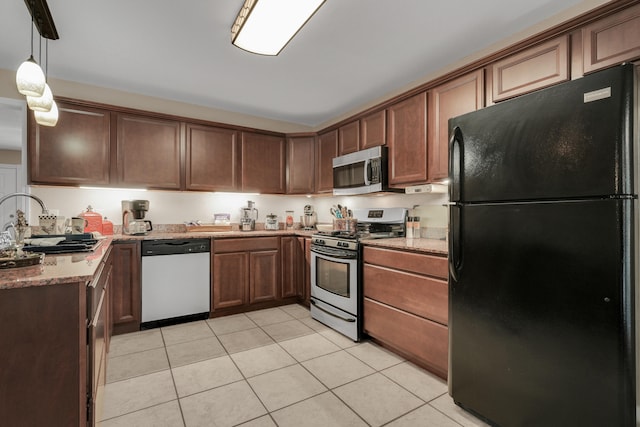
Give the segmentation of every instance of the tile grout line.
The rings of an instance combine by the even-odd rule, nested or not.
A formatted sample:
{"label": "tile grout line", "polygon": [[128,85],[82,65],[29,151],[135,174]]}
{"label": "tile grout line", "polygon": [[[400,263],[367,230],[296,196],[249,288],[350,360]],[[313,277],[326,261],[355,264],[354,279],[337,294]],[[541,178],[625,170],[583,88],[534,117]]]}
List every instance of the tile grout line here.
{"label": "tile grout line", "polygon": [[184,415],[180,398],[177,388],[173,371],[173,368],[168,354],[166,341],[161,327],[160,330],[161,335],[164,346],[165,356],[166,356],[173,385],[175,394],[183,425],[186,426],[186,421]]}

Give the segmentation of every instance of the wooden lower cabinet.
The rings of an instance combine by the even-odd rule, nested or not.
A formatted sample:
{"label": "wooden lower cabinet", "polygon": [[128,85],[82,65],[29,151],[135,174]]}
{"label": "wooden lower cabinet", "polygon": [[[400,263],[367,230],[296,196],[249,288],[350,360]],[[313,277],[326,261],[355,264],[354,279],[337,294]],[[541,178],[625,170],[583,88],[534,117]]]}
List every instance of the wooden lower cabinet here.
{"label": "wooden lower cabinet", "polygon": [[113,334],[121,334],[140,330],[141,316],[141,243],[137,241],[113,242],[112,250],[113,256],[113,283],[111,297],[111,313],[113,329]]}
{"label": "wooden lower cabinet", "polygon": [[213,240],[212,307],[212,314],[225,309],[235,309],[240,312],[252,305],[258,306],[262,303],[274,302],[281,299],[281,286],[282,278],[280,262],[280,237],[248,237],[246,238],[218,239]]}
{"label": "wooden lower cabinet", "polygon": [[448,365],[448,327],[419,316],[416,316],[388,305],[364,297],[364,329],[366,333],[390,347],[398,350],[403,355],[443,378],[447,379]]}
{"label": "wooden lower cabinet", "polygon": [[302,239],[302,249],[300,246],[300,238],[293,236],[281,237],[281,269],[282,275],[281,294],[282,298],[292,297],[296,297],[300,295],[300,290],[303,273],[303,251],[304,239]]}
{"label": "wooden lower cabinet", "polygon": [[108,351],[108,297],[111,284],[111,264],[108,253],[101,262],[92,282],[76,281],[64,283],[0,290],[0,358],[0,404],[1,424],[5,426],[49,426],[53,427],[94,426],[99,412],[102,387],[106,373],[106,355]]}
{"label": "wooden lower cabinet", "polygon": [[448,304],[447,261],[445,257],[420,253],[369,247],[365,246],[363,253],[364,331],[371,337],[425,368],[446,379],[448,371]]}

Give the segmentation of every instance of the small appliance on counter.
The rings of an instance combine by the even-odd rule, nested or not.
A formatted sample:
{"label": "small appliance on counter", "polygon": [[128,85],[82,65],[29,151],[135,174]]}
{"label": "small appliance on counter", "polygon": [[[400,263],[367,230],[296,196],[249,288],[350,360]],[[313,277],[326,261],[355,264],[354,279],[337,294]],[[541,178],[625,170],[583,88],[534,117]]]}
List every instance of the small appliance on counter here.
{"label": "small appliance on counter", "polygon": [[241,208],[241,216],[240,225],[242,231],[251,231],[255,230],[255,224],[258,218],[258,210],[255,206],[255,203],[252,201],[247,201],[248,206]]}
{"label": "small appliance on counter", "polygon": [[122,200],[122,229],[124,234],[135,235],[146,235],[150,231],[152,231],[152,222],[144,219],[147,211],[149,210],[149,200]]}
{"label": "small appliance on counter", "polygon": [[301,219],[301,224],[304,230],[310,231],[316,229],[317,216],[311,205],[305,205],[304,210],[304,215],[300,217]]}
{"label": "small appliance on counter", "polygon": [[277,215],[273,214],[270,214],[266,216],[265,226],[265,230],[275,231],[279,230],[279,224]]}

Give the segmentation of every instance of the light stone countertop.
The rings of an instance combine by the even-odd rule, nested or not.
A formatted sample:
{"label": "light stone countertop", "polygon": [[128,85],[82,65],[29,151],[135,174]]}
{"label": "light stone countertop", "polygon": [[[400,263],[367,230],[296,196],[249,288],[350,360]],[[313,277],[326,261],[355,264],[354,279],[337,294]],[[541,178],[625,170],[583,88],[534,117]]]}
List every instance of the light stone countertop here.
{"label": "light stone countertop", "polygon": [[[35,266],[0,270],[0,290],[36,286],[42,286],[73,282],[90,282],[108,249],[114,242],[123,241],[135,241],[165,239],[192,238],[235,238],[289,236],[309,237],[315,232],[298,229],[294,230],[267,231],[263,230],[246,232],[242,231],[202,232],[159,232],[153,231],[147,235],[136,236],[119,234],[110,236],[103,241],[94,252],[53,255],[46,255],[42,264]],[[447,255],[447,244],[445,240],[425,239],[389,238],[391,239],[363,240],[362,245],[409,251],[437,255]]]}

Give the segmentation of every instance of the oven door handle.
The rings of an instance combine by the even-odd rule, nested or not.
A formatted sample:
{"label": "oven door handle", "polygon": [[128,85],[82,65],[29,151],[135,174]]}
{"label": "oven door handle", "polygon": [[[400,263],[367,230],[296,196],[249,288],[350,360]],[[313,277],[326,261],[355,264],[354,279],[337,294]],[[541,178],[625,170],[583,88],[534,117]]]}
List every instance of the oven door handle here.
{"label": "oven door handle", "polygon": [[318,309],[324,312],[325,313],[344,321],[349,322],[355,322],[356,320],[352,318],[346,318],[342,316],[338,315],[327,310],[318,305],[317,304],[312,298],[309,302],[313,305]]}
{"label": "oven door handle", "polygon": [[322,247],[312,248],[311,251],[316,254],[322,255],[338,259],[357,259],[357,253],[351,253],[350,251],[346,251],[326,249]]}

